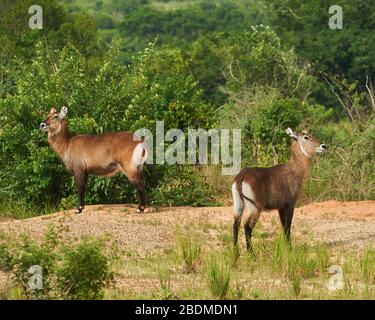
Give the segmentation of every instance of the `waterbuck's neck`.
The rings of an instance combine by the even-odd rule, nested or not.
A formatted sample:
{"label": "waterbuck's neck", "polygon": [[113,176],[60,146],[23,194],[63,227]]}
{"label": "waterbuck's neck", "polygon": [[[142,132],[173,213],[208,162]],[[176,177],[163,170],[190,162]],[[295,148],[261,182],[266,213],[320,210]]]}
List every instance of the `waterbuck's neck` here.
{"label": "waterbuck's neck", "polygon": [[48,134],[48,141],[50,145],[59,156],[61,158],[63,158],[66,151],[68,147],[71,137],[66,120],[61,121],[61,129],[58,133],[54,134]]}
{"label": "waterbuck's neck", "polygon": [[291,156],[289,161],[285,164],[294,175],[302,180],[306,178],[306,177],[309,172],[311,165],[311,158],[307,157],[302,151],[299,145],[295,140],[292,144],[291,149]]}

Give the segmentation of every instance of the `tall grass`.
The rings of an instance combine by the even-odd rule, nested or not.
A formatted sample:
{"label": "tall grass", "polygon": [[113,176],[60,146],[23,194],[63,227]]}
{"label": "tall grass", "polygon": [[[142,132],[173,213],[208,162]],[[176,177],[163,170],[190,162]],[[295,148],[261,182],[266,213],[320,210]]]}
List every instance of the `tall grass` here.
{"label": "tall grass", "polygon": [[164,268],[160,268],[156,271],[159,279],[160,285],[160,291],[156,294],[155,298],[165,300],[170,300],[174,298],[176,298],[173,294],[171,286],[171,271]]}
{"label": "tall grass", "polygon": [[209,288],[211,293],[214,298],[221,299],[225,299],[227,296],[229,290],[231,274],[230,269],[225,260],[217,255],[213,254],[208,259],[206,267],[207,279]]}
{"label": "tall grass", "polygon": [[370,286],[375,284],[375,251],[371,249],[373,248],[367,247],[369,248],[366,248],[362,257],[360,261],[360,269],[365,285],[366,290],[370,290],[369,289]]}
{"label": "tall grass", "polygon": [[0,218],[9,218],[18,220],[19,219],[25,219],[37,216],[49,214],[54,212],[59,208],[51,206],[47,204],[43,207],[39,207],[32,203],[27,203],[23,201],[17,202],[0,202]]}
{"label": "tall grass", "polygon": [[304,187],[304,194],[308,197],[310,201],[321,201],[329,199],[333,199],[347,201],[375,199],[375,163],[374,159],[375,139],[375,119],[373,114],[368,120],[361,123],[351,123],[343,121],[337,124],[329,124],[324,127],[316,130],[322,131],[323,138],[328,146],[327,153],[313,166],[311,175]]}
{"label": "tall grass", "polygon": [[201,244],[198,240],[190,238],[185,235],[178,234],[176,237],[176,246],[175,255],[176,259],[184,268],[185,272],[189,273],[193,273],[197,271],[198,266],[201,261],[201,256],[202,248]]}

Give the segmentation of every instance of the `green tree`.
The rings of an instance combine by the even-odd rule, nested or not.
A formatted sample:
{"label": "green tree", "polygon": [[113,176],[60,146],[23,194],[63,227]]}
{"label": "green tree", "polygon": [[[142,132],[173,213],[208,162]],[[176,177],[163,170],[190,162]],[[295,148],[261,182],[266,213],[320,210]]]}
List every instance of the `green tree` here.
{"label": "green tree", "polygon": [[358,0],[341,0],[334,4],[342,6],[344,28],[340,30],[331,30],[328,26],[330,15],[328,10],[331,4],[323,0],[311,1],[283,0],[269,2],[267,14],[270,16],[271,24],[284,41],[295,47],[298,53],[316,65],[318,69],[334,74],[338,74],[346,77],[351,81],[359,80],[364,84],[366,73],[374,79],[375,69],[375,62],[373,58],[375,51],[375,3],[370,1],[365,2]]}

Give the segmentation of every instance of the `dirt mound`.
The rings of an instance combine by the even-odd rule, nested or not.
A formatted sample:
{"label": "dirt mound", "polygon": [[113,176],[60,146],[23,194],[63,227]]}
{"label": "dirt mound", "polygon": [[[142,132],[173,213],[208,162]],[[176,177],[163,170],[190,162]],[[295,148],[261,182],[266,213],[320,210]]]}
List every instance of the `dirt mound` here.
{"label": "dirt mound", "polygon": [[[62,226],[68,230],[67,234],[73,241],[84,236],[108,236],[117,241],[125,249],[144,253],[162,250],[172,243],[177,225],[182,228],[196,224],[200,229],[204,223],[213,233],[215,229],[226,228],[230,231],[232,223],[232,207],[207,207],[203,208],[179,207],[149,208],[145,214],[136,214],[134,206],[120,205],[95,205],[87,206],[82,214],[76,216],[73,210],[65,211],[43,216],[22,220],[16,220],[0,222],[0,232],[11,234],[27,233],[36,238],[41,238],[50,224]],[[375,201],[347,202],[328,201],[319,203],[313,203],[296,209],[293,226],[292,235],[310,241],[320,241],[335,246],[360,246],[375,245]],[[258,228],[263,232],[271,234],[281,231],[277,211],[262,212]]]}

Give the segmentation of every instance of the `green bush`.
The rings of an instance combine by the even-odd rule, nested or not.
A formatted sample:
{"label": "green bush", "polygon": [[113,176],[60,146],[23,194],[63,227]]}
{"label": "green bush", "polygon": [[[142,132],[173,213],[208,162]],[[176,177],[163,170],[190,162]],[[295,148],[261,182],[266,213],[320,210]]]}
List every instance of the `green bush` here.
{"label": "green bush", "polygon": [[103,297],[103,289],[114,283],[114,274],[110,270],[108,258],[104,253],[103,242],[95,240],[84,240],[74,247],[67,247],[63,248],[63,255],[61,264],[56,271],[57,284],[59,288],[60,292],[65,292],[66,297],[70,299],[99,299]]}
{"label": "green bush", "polygon": [[[114,283],[114,274],[111,269],[111,265],[117,257],[116,251],[106,249],[104,239],[84,239],[75,244],[66,245],[62,240],[61,235],[61,230],[50,228],[41,242],[37,242],[26,236],[16,239],[12,239],[0,244],[0,268],[11,272],[16,287],[22,290],[24,298],[29,299],[99,299],[103,298],[104,291],[103,290]],[[28,282],[32,280],[30,270],[31,266],[40,266],[42,273],[42,288],[31,289]]]}
{"label": "green bush", "polygon": [[279,37],[272,29],[267,26],[252,26],[250,30],[233,33],[227,36],[224,33],[220,53],[225,65],[226,84],[225,86],[230,95],[235,96],[249,90],[253,91],[260,87],[273,88],[277,88],[282,95],[303,99],[310,92],[310,88],[316,81],[315,77],[311,76],[309,68],[300,64],[297,57],[294,53],[283,46]]}
{"label": "green bush", "polygon": [[339,123],[327,123],[317,127],[316,130],[320,137],[321,141],[325,143],[328,147],[327,152],[320,158],[318,163],[313,167],[311,177],[307,182],[304,188],[304,193],[313,201],[319,201],[329,199],[346,200],[344,201],[357,200],[375,199],[375,163],[374,159],[375,141],[375,121],[372,116],[369,119],[354,123],[347,121],[342,121]]}
{"label": "green bush", "polygon": [[[215,189],[206,181],[206,177],[197,169],[187,165],[179,165],[175,166],[168,166],[165,170],[164,175],[159,182],[158,186],[152,189],[148,197],[151,204],[159,205],[178,206],[205,206],[220,205],[220,203],[215,196]],[[159,180],[157,170],[153,170],[152,177]]]}
{"label": "green bush", "polygon": [[4,271],[8,271],[11,269],[12,265],[11,259],[11,255],[7,246],[3,243],[1,243],[0,246],[0,270]]}
{"label": "green bush", "polygon": [[[73,47],[65,47],[52,57],[40,42],[37,46],[37,55],[31,66],[22,68],[16,79],[15,93],[0,100],[0,164],[0,188],[3,202],[9,199],[31,203],[41,206],[58,206],[62,199],[67,199],[76,193],[73,178],[66,173],[64,167],[47,143],[47,136],[38,129],[38,124],[45,119],[51,106],[68,106],[69,110],[68,120],[71,133],[98,133],[123,130],[134,131],[146,127],[155,133],[155,121],[165,120],[165,129],[194,127],[207,128],[211,127],[215,120],[211,106],[203,102],[202,95],[179,50],[169,49],[156,50],[152,46],[134,57],[131,65],[125,67],[116,63],[117,51],[116,47],[109,51],[102,62],[95,63],[82,55]],[[86,198],[86,203],[120,203],[136,201],[136,191],[125,182],[125,178],[120,174],[111,179],[92,177],[88,183]],[[162,180],[147,177],[147,192],[156,188]],[[163,177],[167,166],[149,166],[149,172],[158,172],[159,178]],[[155,200],[160,203],[160,199]]]}
{"label": "green bush", "polygon": [[309,106],[304,102],[294,98],[288,99],[281,99],[259,108],[250,123],[250,129],[253,137],[263,144],[269,144],[278,145],[285,140],[285,131],[286,127],[297,128],[301,122],[308,114],[309,110]]}
{"label": "green bush", "polygon": [[320,120],[331,116],[331,110],[326,110],[323,106],[313,105],[295,98],[284,98],[261,105],[255,110],[253,116],[249,119],[249,123],[245,128],[246,140],[252,140],[254,148],[247,152],[252,152],[251,159],[253,160],[252,164],[267,166],[277,163],[284,162],[288,159],[290,151],[289,152],[290,139],[285,133],[285,129],[288,127],[294,128],[294,130],[305,129],[300,127],[307,124],[307,128],[311,133],[311,123],[310,119],[314,119],[318,124]]}

